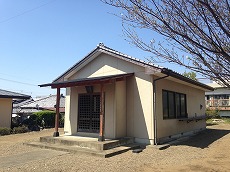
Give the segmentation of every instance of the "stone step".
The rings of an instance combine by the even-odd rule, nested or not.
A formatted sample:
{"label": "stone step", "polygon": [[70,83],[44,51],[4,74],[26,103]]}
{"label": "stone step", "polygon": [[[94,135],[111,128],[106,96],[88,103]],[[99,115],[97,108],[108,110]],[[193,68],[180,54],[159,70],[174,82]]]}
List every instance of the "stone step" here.
{"label": "stone step", "polygon": [[120,146],[128,144],[134,143],[134,139],[129,137],[116,140],[107,140],[103,142],[98,142],[97,139],[93,138],[84,138],[73,136],[62,136],[58,137],[46,136],[44,137],[40,137],[40,142],[45,143],[56,144],[72,146],[76,146],[84,148],[88,148],[98,150],[106,150],[114,148]]}
{"label": "stone step", "polygon": [[56,144],[41,142],[31,142],[29,143],[24,143],[25,145],[42,148],[50,149],[55,150],[64,151],[72,153],[86,154],[87,155],[97,156],[101,157],[106,158],[123,153],[132,149],[135,149],[140,147],[139,145],[133,144],[129,144],[117,147],[107,150],[97,150],[86,148],[81,147],[74,145],[76,146],[72,146],[66,145]]}

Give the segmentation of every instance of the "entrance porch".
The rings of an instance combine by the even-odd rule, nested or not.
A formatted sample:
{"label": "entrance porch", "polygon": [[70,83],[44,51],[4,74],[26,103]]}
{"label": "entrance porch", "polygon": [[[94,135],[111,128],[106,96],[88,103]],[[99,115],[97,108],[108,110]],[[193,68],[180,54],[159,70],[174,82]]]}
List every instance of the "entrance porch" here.
{"label": "entrance porch", "polygon": [[37,142],[23,143],[30,146],[43,148],[56,150],[69,152],[73,153],[77,153],[96,156],[107,158],[115,155],[120,154],[129,150],[134,149],[140,148],[140,146],[136,144],[134,144],[134,139],[132,138],[125,138],[113,140],[109,139],[104,139],[106,140],[102,142],[98,142],[97,138],[88,137],[72,136],[66,136],[62,135],[58,137],[47,136],[45,137],[40,137],[40,142]]}
{"label": "entrance porch", "polygon": [[106,137],[108,139],[113,139],[122,138],[127,136],[127,124],[126,120],[127,116],[126,111],[126,93],[127,87],[126,82],[126,78],[133,76],[133,72],[128,74],[110,75],[109,76],[86,78],[49,84],[39,85],[42,87],[46,86],[50,86],[57,89],[56,117],[54,137],[59,137],[58,127],[59,123],[58,114],[60,95],[60,88],[66,88],[66,105],[64,131],[65,135],[85,136],[92,137],[97,137],[99,141],[104,141]]}

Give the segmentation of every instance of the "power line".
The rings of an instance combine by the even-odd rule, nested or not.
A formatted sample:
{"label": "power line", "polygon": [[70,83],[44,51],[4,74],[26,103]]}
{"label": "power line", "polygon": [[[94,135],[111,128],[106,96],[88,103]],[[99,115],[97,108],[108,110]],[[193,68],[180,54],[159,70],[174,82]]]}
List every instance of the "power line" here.
{"label": "power line", "polygon": [[57,0],[52,0],[48,2],[40,5],[31,9],[24,11],[14,16],[8,18],[4,20],[0,21],[0,25],[2,23],[4,23],[16,18],[26,14],[38,9],[43,7]]}
{"label": "power line", "polygon": [[[3,80],[9,82],[17,83],[25,85],[27,85],[31,86],[38,87],[38,83],[37,85],[29,83],[19,81],[13,80],[2,78],[0,78],[0,80]],[[48,87],[43,87],[46,89],[51,89]]]}
{"label": "power line", "polygon": [[22,78],[23,76],[23,79],[29,80],[35,82],[41,82],[37,80],[34,80],[30,78],[27,77],[27,79],[25,76],[19,75],[15,76],[17,75],[11,75],[3,73],[0,72],[0,75],[4,75],[8,77],[15,78]]}
{"label": "power line", "polygon": [[[27,90],[25,91],[22,89],[19,90],[15,89],[10,89],[10,90],[18,92],[18,91],[22,93],[29,93],[31,95],[35,94],[40,95],[40,94],[45,92],[45,90],[43,91],[35,91],[33,88],[31,91]],[[17,81],[3,78],[0,78],[0,80],[7,81],[7,82],[11,82],[20,84],[27,85],[39,88],[38,85],[28,83],[24,82]],[[43,89],[45,88],[47,90],[49,89],[51,93],[52,92],[55,91],[51,89],[47,87],[45,87],[41,89]]]}
{"label": "power line", "polygon": [[6,79],[4,78],[0,78],[0,80],[4,80],[5,81],[17,83],[27,85],[34,86],[38,87],[38,85],[27,83],[13,80]]}

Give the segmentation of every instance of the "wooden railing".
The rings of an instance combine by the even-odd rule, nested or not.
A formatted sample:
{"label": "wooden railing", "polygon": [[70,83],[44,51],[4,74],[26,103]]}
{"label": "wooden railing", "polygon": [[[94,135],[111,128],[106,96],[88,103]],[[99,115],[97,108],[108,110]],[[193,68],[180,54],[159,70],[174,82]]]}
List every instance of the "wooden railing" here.
{"label": "wooden railing", "polygon": [[206,100],[206,108],[213,107],[229,107],[230,105],[230,99],[214,99],[212,100]]}

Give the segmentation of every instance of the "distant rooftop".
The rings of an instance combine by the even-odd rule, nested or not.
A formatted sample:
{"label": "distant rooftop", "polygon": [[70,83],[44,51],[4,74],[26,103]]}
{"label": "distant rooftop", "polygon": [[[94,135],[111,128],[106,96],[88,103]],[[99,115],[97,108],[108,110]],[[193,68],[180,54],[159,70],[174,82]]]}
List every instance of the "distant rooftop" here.
{"label": "distant rooftop", "polygon": [[10,98],[25,99],[30,99],[31,97],[31,96],[19,93],[9,91],[1,89],[0,90],[0,98]]}
{"label": "distant rooftop", "polygon": [[214,88],[226,88],[226,86],[219,85],[219,84],[214,81],[211,83],[205,84]]}
{"label": "distant rooftop", "polygon": [[24,105],[34,102],[33,98],[29,98],[31,99],[25,99],[27,100],[23,99],[25,100],[21,99],[19,100],[17,99],[13,101],[13,108],[19,108]]}
{"label": "distant rooftop", "polygon": [[[35,101],[25,105],[21,106],[21,108],[38,108],[47,109],[54,108],[54,107],[56,104],[56,95],[49,95],[51,96],[47,96],[47,97],[36,100]],[[65,107],[65,98],[62,94],[60,100],[60,108],[63,107]]]}

